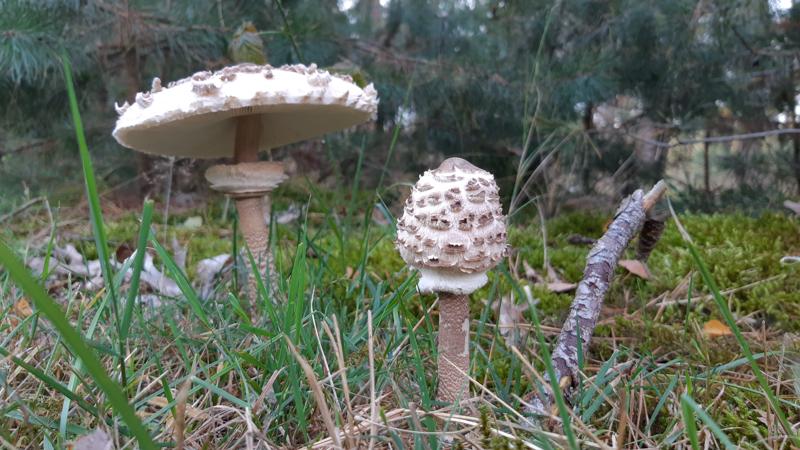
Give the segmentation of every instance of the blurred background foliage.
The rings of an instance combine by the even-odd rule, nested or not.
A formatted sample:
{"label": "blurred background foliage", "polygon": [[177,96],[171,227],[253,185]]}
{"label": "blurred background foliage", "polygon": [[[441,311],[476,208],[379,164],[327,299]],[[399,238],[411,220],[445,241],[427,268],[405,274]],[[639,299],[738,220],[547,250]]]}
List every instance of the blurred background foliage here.
{"label": "blurred background foliage", "polygon": [[[416,179],[416,174],[437,164],[445,156],[460,155],[497,174],[507,203],[519,208],[535,198],[550,215],[569,208],[608,207],[632,189],[666,176],[685,209],[702,210],[773,208],[800,190],[800,135],[789,132],[798,123],[798,50],[800,46],[800,5],[768,0],[562,0],[338,0],[215,1],[211,0],[0,0],[0,192],[0,213],[13,209],[32,197],[45,194],[66,202],[82,195],[81,173],[70,124],[58,55],[66,53],[72,61],[90,145],[104,189],[123,206],[138,207],[142,196],[162,196],[166,177],[176,192],[204,193],[201,163],[148,158],[119,147],[110,136],[116,117],[114,102],[131,101],[156,75],[165,82],[255,57],[253,49],[273,65],[302,62],[352,74],[357,81],[374,82],[381,100],[377,121],[346,133],[273,151],[268,157],[289,160],[293,173],[333,186],[339,176],[353,174],[361,151],[364,156],[363,187],[375,187],[386,165],[386,185]],[[758,139],[720,138],[764,131],[769,135]],[[388,188],[384,197],[390,201],[400,193]],[[389,151],[396,130],[397,144]]]}

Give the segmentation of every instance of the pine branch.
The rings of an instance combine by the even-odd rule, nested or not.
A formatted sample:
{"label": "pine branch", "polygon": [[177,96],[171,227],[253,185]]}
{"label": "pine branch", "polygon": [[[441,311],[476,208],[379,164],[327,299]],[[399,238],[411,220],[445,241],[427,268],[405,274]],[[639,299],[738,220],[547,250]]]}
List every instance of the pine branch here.
{"label": "pine branch", "polygon": [[741,140],[760,139],[772,136],[791,134],[800,134],[800,128],[786,128],[741,134],[717,136],[708,137],[700,139],[678,140],[675,143],[659,141],[643,137],[623,130],[622,133],[636,140],[661,148],[671,148],[703,143],[716,143],[729,142]]}

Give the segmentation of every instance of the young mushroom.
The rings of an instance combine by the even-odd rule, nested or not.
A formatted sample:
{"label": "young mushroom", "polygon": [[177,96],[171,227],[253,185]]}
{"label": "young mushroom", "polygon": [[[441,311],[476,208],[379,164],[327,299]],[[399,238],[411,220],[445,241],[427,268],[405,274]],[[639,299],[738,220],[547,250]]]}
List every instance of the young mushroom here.
{"label": "young mushroom", "polygon": [[[117,106],[119,116],[113,135],[121,145],[143,152],[167,156],[202,158],[233,157],[233,164],[213,165],[205,174],[212,188],[231,196],[235,201],[244,238],[263,274],[271,263],[262,198],[286,179],[282,163],[259,161],[259,151],[317,137],[327,133],[346,129],[373,118],[377,110],[377,93],[371,84],[362,90],[348,76],[341,76],[317,69],[316,65],[286,65],[279,68],[246,63],[224,68],[215,72],[203,71],[163,87],[159,78],[154,79],[151,91],[137,94],[135,104]],[[254,279],[250,277],[250,298],[256,299]]]}
{"label": "young mushroom", "polygon": [[465,397],[468,388],[470,323],[469,312],[469,294],[486,284],[488,280],[486,272],[499,263],[507,252],[505,219],[493,175],[460,158],[448,158],[437,169],[426,171],[415,185],[406,203],[404,213],[397,225],[397,249],[406,263],[419,270],[421,276],[417,288],[422,293],[437,293],[439,297],[439,315],[438,366],[439,382],[437,397],[440,401],[451,403]]}

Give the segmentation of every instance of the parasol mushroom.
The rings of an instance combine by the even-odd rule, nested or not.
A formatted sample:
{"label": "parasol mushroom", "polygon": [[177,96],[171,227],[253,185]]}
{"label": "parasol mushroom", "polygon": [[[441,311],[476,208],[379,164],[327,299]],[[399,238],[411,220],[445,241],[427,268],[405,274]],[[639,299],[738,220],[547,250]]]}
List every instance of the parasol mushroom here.
{"label": "parasol mushroom", "polygon": [[[216,165],[208,169],[206,176],[212,188],[230,196],[235,200],[245,241],[263,273],[271,263],[262,199],[286,178],[282,164],[278,162],[259,161],[259,151],[317,137],[324,134],[346,129],[375,117],[378,102],[377,93],[372,84],[361,90],[350,77],[331,74],[312,65],[285,65],[279,68],[246,63],[224,68],[216,72],[204,71],[162,87],[160,79],[154,78],[151,91],[137,94],[134,104],[117,106],[119,116],[113,135],[121,145],[143,152],[167,156],[202,158],[233,157],[233,164]],[[250,297],[256,298],[254,279],[250,277]]]}
{"label": "parasol mushroom", "polygon": [[488,280],[486,273],[506,255],[506,224],[493,175],[460,158],[448,158],[437,169],[426,171],[415,185],[406,203],[404,213],[397,225],[397,249],[406,263],[420,271],[418,290],[423,293],[437,293],[439,297],[439,356],[438,367],[439,381],[437,399],[449,403],[456,402],[467,393],[469,364],[469,294],[486,284]]}

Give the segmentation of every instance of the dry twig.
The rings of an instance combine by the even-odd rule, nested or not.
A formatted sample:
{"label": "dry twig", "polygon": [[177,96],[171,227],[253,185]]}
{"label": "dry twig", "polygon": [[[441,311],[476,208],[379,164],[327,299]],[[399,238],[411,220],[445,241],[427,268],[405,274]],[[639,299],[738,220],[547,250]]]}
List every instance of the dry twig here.
{"label": "dry twig", "polygon": [[[646,219],[646,215],[660,199],[666,191],[666,184],[660,180],[646,195],[639,189],[623,202],[607,231],[597,242],[589,253],[583,277],[579,285],[568,316],[562,328],[555,348],[552,354],[552,362],[559,386],[567,391],[575,384],[579,374],[579,348],[585,353],[589,346],[606,293],[610,286],[616,266],[624,250],[642,227]],[[538,395],[534,390],[526,399],[529,403],[525,411],[534,414],[547,414],[553,403],[552,394],[546,391]]]}

